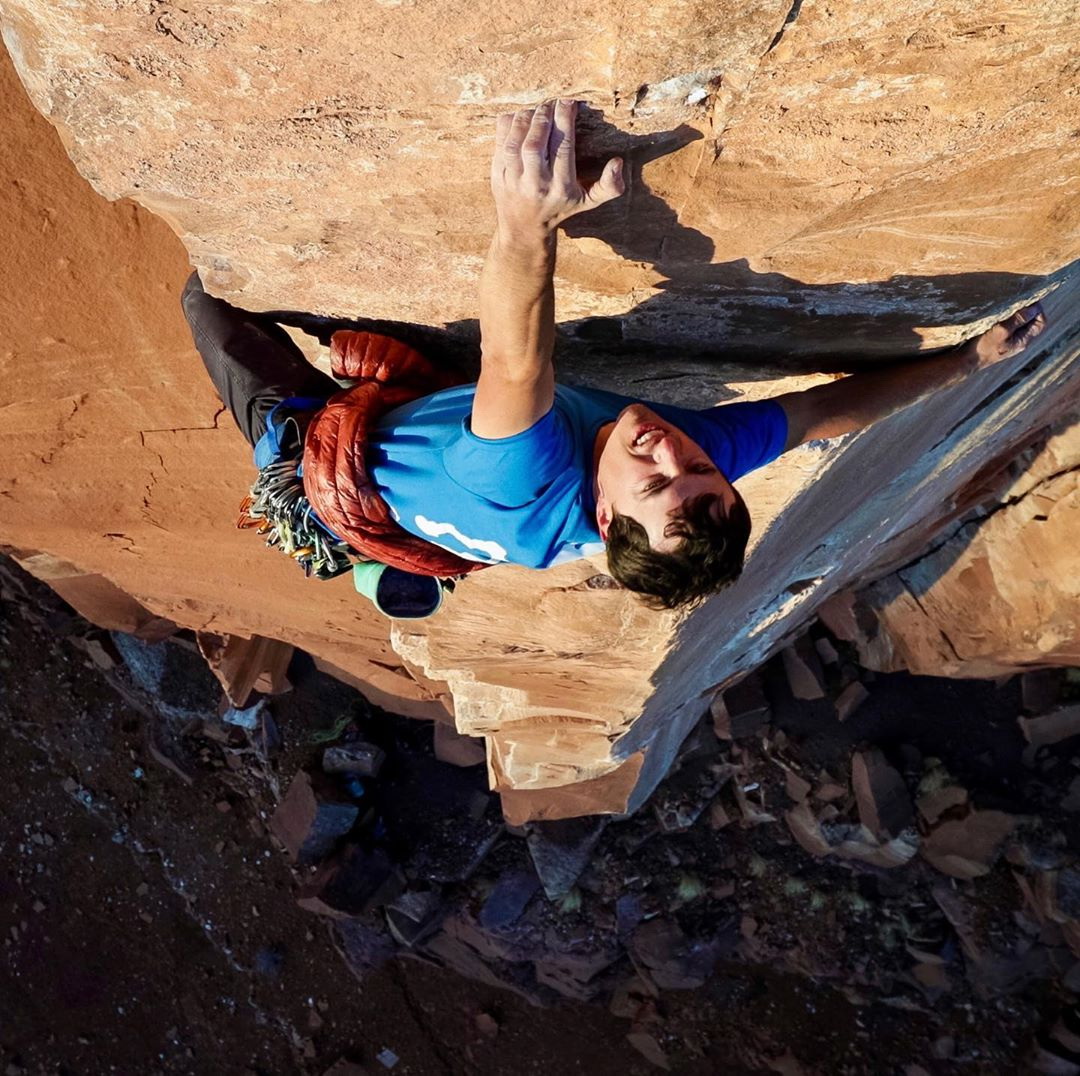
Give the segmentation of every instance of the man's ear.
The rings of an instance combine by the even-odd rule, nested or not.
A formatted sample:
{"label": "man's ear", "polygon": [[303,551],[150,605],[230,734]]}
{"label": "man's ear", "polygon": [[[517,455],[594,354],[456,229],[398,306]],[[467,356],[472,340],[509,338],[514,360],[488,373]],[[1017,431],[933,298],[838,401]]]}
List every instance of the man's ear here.
{"label": "man's ear", "polygon": [[613,517],[613,513],[602,490],[597,492],[596,513],[596,518],[599,531],[602,539],[606,542],[610,525]]}

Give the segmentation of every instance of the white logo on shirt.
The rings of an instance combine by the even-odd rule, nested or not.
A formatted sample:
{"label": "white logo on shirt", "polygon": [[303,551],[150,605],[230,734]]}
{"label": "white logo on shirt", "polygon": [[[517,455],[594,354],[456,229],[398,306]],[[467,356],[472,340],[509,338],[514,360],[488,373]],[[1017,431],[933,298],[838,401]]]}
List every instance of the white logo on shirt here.
{"label": "white logo on shirt", "polygon": [[434,539],[449,534],[464,546],[484,555],[477,556],[444,546],[440,547],[469,559],[479,561],[493,561],[504,562],[508,559],[506,550],[498,542],[471,538],[462,534],[453,524],[432,521],[421,515],[416,515],[415,520],[416,527],[427,536]]}

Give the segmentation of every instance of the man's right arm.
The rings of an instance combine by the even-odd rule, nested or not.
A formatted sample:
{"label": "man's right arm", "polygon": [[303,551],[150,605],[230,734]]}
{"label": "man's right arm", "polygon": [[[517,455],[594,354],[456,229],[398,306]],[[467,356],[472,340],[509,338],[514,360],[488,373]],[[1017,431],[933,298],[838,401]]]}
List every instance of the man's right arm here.
{"label": "man's right arm", "polygon": [[484,438],[505,438],[529,428],[551,408],[554,392],[553,350],[554,340],[554,299],[553,276],[557,233],[539,231],[514,232],[500,228],[492,239],[481,276],[480,301],[482,364],[472,411],[472,432]]}
{"label": "man's right arm", "polygon": [[554,295],[553,284],[557,227],[562,221],[622,194],[621,159],[610,160],[599,180],[587,189],[577,180],[575,148],[577,103],[568,99],[498,117],[491,180],[498,225],[481,275],[480,304],[482,363],[470,422],[475,435],[492,439],[507,438],[528,428],[551,409],[553,398]]}

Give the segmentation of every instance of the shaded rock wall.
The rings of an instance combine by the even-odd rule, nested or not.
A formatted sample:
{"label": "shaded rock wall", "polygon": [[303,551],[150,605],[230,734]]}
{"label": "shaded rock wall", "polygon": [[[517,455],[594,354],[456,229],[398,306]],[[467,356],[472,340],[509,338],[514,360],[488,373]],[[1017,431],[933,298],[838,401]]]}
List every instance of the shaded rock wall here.
{"label": "shaded rock wall", "polygon": [[[553,27],[549,6],[528,4],[477,39],[463,4],[176,6],[155,0],[51,6],[0,0],[4,39],[36,104],[56,125],[73,159],[101,192],[134,195],[172,222],[213,287],[241,303],[442,323],[475,316],[475,277],[490,221],[483,189],[491,114],[504,104],[566,90],[604,105],[589,134],[595,152],[632,149],[634,196],[563,246],[559,269],[565,376],[677,402],[770,395],[817,378],[769,380],[773,350],[871,354],[961,338],[970,323],[1048,288],[1054,327],[1022,364],[991,370],[855,438],[803,448],[740,483],[756,521],[751,561],[740,584],[686,619],[651,613],[606,584],[600,561],[540,573],[501,567],[468,580],[435,620],[392,630],[341,581],[313,584],[230,524],[251,472],[245,444],[221,414],[176,306],[187,260],[164,226],[130,203],[104,204],[73,174],[5,69],[2,90],[14,118],[0,133],[15,182],[2,188],[8,257],[4,269],[0,537],[31,568],[61,563],[66,585],[87,594],[102,579],[158,617],[201,630],[280,639],[302,647],[396,711],[446,719],[487,738],[489,769],[513,820],[634,808],[655,785],[715,689],[760,662],[835,593],[910,561],[955,513],[968,488],[1062,414],[1077,387],[1075,144],[1069,118],[1072,25],[1052,3],[989,25],[954,6],[805,3],[785,29],[786,5],[623,4],[600,9],[591,22]],[[617,338],[759,351],[768,360],[726,365],[678,350],[620,345]]]}
{"label": "shaded rock wall", "polygon": [[928,553],[856,594],[839,595],[827,607],[826,619],[841,630],[871,667],[885,671],[907,668],[922,674],[985,677],[1011,673],[1020,667],[1080,664],[1080,413],[1071,412],[1039,447],[1029,452],[1023,466],[986,514],[979,512]]}

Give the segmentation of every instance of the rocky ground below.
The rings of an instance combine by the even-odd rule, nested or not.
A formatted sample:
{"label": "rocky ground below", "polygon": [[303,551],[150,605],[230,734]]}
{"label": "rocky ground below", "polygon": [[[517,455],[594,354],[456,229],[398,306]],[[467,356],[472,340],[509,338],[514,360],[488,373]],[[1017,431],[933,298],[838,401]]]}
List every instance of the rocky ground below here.
{"label": "rocky ground below", "polygon": [[289,671],[294,690],[257,706],[251,729],[221,719],[221,688],[184,632],[158,645],[97,631],[7,561],[0,576],[0,789],[0,1059],[8,1073],[361,1073],[645,1072],[822,1074],[1077,1071],[1076,991],[1080,991],[1080,762],[1074,717],[1077,682],[1066,672],[997,684],[867,674],[819,628],[722,701],[691,738],[679,767],[642,813],[627,822],[507,832],[484,785],[482,767],[456,768],[435,758],[431,726],[383,714],[297,656]]}

